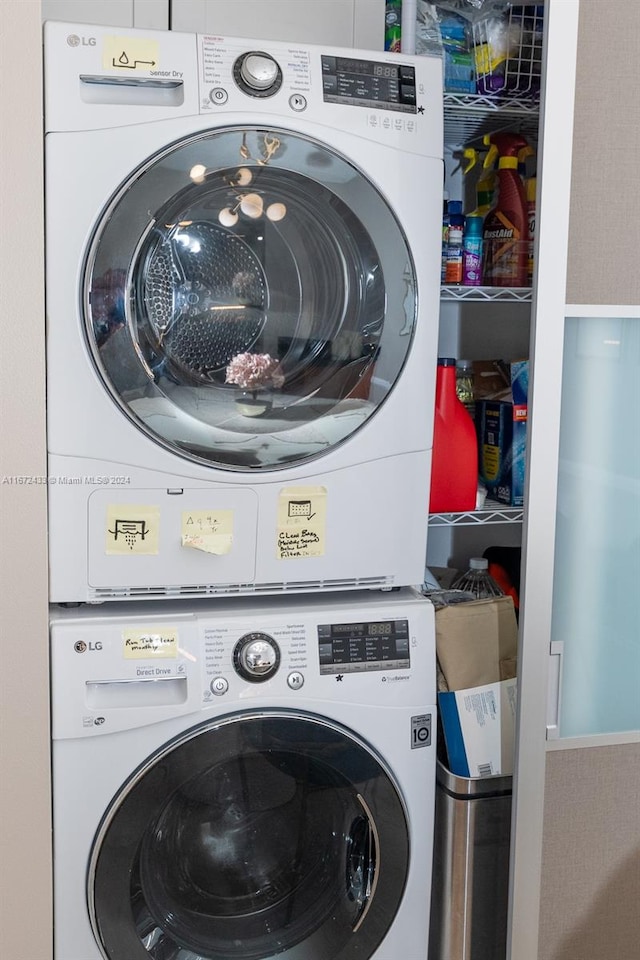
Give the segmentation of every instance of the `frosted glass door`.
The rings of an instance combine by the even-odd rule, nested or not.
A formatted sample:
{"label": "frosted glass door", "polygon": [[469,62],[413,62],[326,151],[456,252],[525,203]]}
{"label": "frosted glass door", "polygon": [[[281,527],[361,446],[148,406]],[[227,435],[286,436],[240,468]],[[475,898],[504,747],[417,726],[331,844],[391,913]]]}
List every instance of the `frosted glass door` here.
{"label": "frosted glass door", "polygon": [[552,630],[552,640],[563,642],[563,666],[560,701],[560,736],[571,737],[640,730],[640,317],[618,318],[570,317],[566,319],[563,376]]}

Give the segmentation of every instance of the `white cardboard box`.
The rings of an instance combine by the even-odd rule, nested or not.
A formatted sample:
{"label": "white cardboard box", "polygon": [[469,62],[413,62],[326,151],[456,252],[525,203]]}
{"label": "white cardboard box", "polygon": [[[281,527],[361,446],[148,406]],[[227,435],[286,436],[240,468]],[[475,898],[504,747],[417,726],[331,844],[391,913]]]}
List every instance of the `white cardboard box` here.
{"label": "white cardboard box", "polygon": [[482,777],[494,775],[512,775],[513,769],[517,684],[516,678],[471,688],[447,692],[438,694],[441,719],[447,751],[449,770],[458,776],[471,777]]}

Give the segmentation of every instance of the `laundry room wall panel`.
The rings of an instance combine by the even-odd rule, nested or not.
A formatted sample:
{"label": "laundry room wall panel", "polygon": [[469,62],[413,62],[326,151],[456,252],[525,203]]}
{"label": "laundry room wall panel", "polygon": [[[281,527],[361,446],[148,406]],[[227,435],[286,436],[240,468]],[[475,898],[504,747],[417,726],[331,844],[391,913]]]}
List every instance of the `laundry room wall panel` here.
{"label": "laundry room wall panel", "polygon": [[46,463],[44,397],[44,294],[42,170],[42,89],[40,8],[35,2],[2,3],[0,39],[0,73],[3,90],[12,91],[1,100],[0,203],[3,230],[0,235],[0,322],[3,356],[0,384],[0,530],[0,584],[2,671],[0,698],[0,920],[2,957],[47,960],[51,959],[51,861],[49,701],[46,544]]}
{"label": "laundry room wall panel", "polygon": [[367,49],[382,49],[384,26],[384,0],[278,0],[235,0],[231,3],[226,0],[171,0],[171,26],[173,30],[216,34],[231,36],[248,36],[267,39],[303,41],[345,46],[356,46]]}
{"label": "laundry room wall panel", "polygon": [[56,20],[77,23],[110,24],[116,26],[133,26],[133,0],[103,0],[99,3],[88,0],[41,0],[43,20]]}
{"label": "laundry room wall panel", "polygon": [[132,26],[136,28],[166,30],[169,25],[169,0],[99,0],[41,0],[42,19],[64,21],[76,23],[100,24],[118,26]]}
{"label": "laundry room wall panel", "polygon": [[[640,148],[640,127],[637,122],[637,64],[640,6],[636,0],[611,0],[604,4],[587,0],[580,7],[570,215],[567,281],[567,302],[578,304],[640,304],[640,274],[637,268],[638,246],[640,242],[640,192],[637,188],[637,159]],[[613,61],[606,70],[599,69],[605,49],[613,52]]]}

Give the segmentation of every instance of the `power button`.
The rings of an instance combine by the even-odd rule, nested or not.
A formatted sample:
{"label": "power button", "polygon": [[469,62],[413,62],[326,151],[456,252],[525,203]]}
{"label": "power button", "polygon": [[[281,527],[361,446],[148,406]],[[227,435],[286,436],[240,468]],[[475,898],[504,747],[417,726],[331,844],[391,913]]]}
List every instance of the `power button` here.
{"label": "power button", "polygon": [[210,687],[212,693],[217,696],[221,696],[225,694],[229,688],[229,684],[227,680],[223,677],[217,677],[211,682]]}
{"label": "power button", "polygon": [[211,102],[217,105],[222,105],[227,102],[228,98],[228,92],[223,88],[219,87],[211,89],[209,96]]}

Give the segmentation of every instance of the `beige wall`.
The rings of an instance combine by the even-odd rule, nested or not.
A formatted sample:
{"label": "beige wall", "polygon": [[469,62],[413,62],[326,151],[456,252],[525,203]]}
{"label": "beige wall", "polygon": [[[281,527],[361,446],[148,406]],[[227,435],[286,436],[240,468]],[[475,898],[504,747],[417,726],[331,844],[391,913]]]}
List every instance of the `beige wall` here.
{"label": "beige wall", "polygon": [[2,341],[0,367],[0,641],[1,645],[0,744],[0,904],[1,956],[18,960],[48,960],[51,956],[51,839],[49,785],[48,648],[46,556],[46,486],[36,484],[22,485],[5,482],[11,476],[42,477],[46,472],[44,414],[45,407],[42,172],[41,35],[40,3],[35,0],[6,0],[1,5],[0,60],[2,98],[0,102],[0,328]]}
{"label": "beige wall", "polygon": [[545,805],[545,832],[543,850],[543,881],[541,895],[540,960],[634,960],[640,953],[640,743],[558,751],[548,754]]}
{"label": "beige wall", "polygon": [[636,0],[580,0],[578,51],[567,289],[567,302],[579,304],[640,304],[640,270],[637,263],[640,250],[640,112],[638,104],[638,62],[640,58],[640,3]]}

